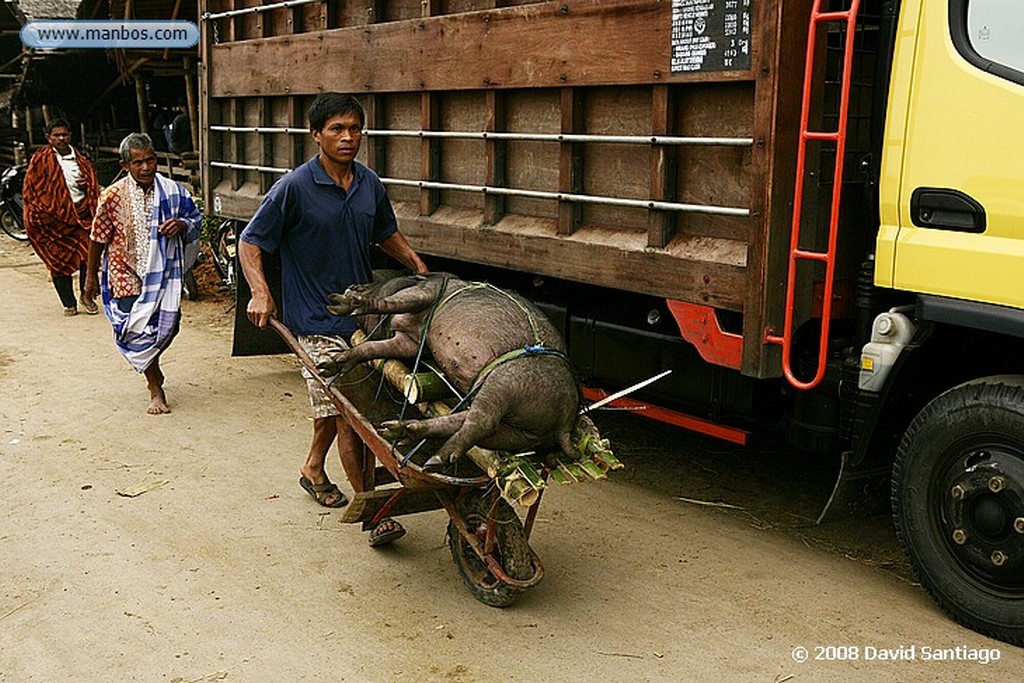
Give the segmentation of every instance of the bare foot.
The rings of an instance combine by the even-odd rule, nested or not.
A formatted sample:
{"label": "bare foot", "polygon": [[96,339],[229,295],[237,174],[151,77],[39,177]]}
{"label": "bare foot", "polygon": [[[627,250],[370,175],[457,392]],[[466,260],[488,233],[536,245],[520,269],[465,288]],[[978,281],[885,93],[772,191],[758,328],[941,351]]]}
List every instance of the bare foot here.
{"label": "bare foot", "polygon": [[166,397],[161,386],[151,390],[151,402],[147,409],[147,413],[152,415],[167,414],[172,411],[167,404]]}
{"label": "bare foot", "polygon": [[165,378],[159,366],[159,356],[144,371],[151,397],[151,402],[147,409],[147,413],[153,415],[166,414],[171,412],[163,388]]}

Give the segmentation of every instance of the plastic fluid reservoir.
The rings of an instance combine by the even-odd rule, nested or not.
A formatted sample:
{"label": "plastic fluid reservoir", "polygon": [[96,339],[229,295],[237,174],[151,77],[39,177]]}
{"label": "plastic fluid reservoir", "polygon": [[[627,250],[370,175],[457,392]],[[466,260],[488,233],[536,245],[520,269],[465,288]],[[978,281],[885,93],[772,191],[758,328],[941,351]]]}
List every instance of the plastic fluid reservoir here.
{"label": "plastic fluid reservoir", "polygon": [[875,319],[872,328],[871,340],[862,350],[858,385],[861,390],[877,392],[881,390],[888,374],[904,346],[909,343],[917,328],[906,315],[895,308],[887,312],[879,314]]}

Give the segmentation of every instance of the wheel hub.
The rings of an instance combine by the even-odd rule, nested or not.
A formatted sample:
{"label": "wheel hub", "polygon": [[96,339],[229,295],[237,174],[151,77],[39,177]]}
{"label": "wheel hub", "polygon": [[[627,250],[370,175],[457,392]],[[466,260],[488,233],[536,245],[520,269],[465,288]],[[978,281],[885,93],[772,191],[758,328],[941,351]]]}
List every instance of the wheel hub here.
{"label": "wheel hub", "polygon": [[1024,582],[1024,486],[1024,466],[1018,458],[1004,453],[978,451],[971,454],[962,461],[963,467],[950,472],[942,503],[942,521],[946,537],[955,556],[963,563],[990,580],[994,580],[1005,587],[1020,587]]}

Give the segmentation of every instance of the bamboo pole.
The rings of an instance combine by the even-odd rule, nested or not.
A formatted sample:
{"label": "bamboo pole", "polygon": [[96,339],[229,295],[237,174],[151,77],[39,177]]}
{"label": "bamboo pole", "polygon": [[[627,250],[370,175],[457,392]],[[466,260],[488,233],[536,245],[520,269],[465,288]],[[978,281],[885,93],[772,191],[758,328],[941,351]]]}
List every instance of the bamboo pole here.
{"label": "bamboo pole", "polygon": [[184,56],[183,61],[186,95],[186,100],[189,118],[190,132],[193,151],[199,151],[199,133],[198,108],[195,85],[195,82],[192,75],[192,59]]}
{"label": "bamboo pole", "polygon": [[137,60],[132,64],[109,85],[98,97],[94,98],[86,114],[90,113],[95,110],[97,106],[104,102],[108,96],[135,74],[135,72],[150,61],[146,56]]}
{"label": "bamboo pole", "polygon": [[453,393],[447,384],[433,372],[426,373],[410,373],[405,376],[402,383],[403,393],[411,403],[415,404],[424,401],[434,401],[452,397]]}
{"label": "bamboo pole", "polygon": [[[176,0],[170,18],[171,21],[177,20],[181,6],[182,0]],[[162,58],[165,61],[167,61],[169,56],[170,48],[165,48]]]}
{"label": "bamboo pole", "polygon": [[148,134],[149,130],[149,125],[147,113],[147,105],[145,93],[145,88],[143,79],[136,74],[134,78],[135,84],[136,96],[140,129],[140,133]]}

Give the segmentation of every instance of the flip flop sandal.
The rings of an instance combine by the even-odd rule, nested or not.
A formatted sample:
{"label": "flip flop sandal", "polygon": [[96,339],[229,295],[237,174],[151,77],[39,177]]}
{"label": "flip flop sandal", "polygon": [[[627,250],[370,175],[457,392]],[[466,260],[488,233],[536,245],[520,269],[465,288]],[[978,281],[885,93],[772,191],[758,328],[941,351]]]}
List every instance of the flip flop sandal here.
{"label": "flip flop sandal", "polygon": [[[342,492],[338,488],[335,484],[328,480],[321,484],[313,484],[307,477],[301,476],[299,482],[301,487],[319,504],[324,507],[331,508],[338,508],[343,507],[349,503],[347,496]],[[339,496],[334,503],[328,504],[326,501],[334,495]]]}
{"label": "flip flop sandal", "polygon": [[98,314],[98,308],[97,304],[93,301],[83,300],[79,300],[88,315],[94,315]]}
{"label": "flip flop sandal", "polygon": [[[400,523],[391,518],[383,518],[370,533],[369,544],[372,548],[392,543],[405,535],[406,531]],[[381,527],[391,527],[384,530]]]}

